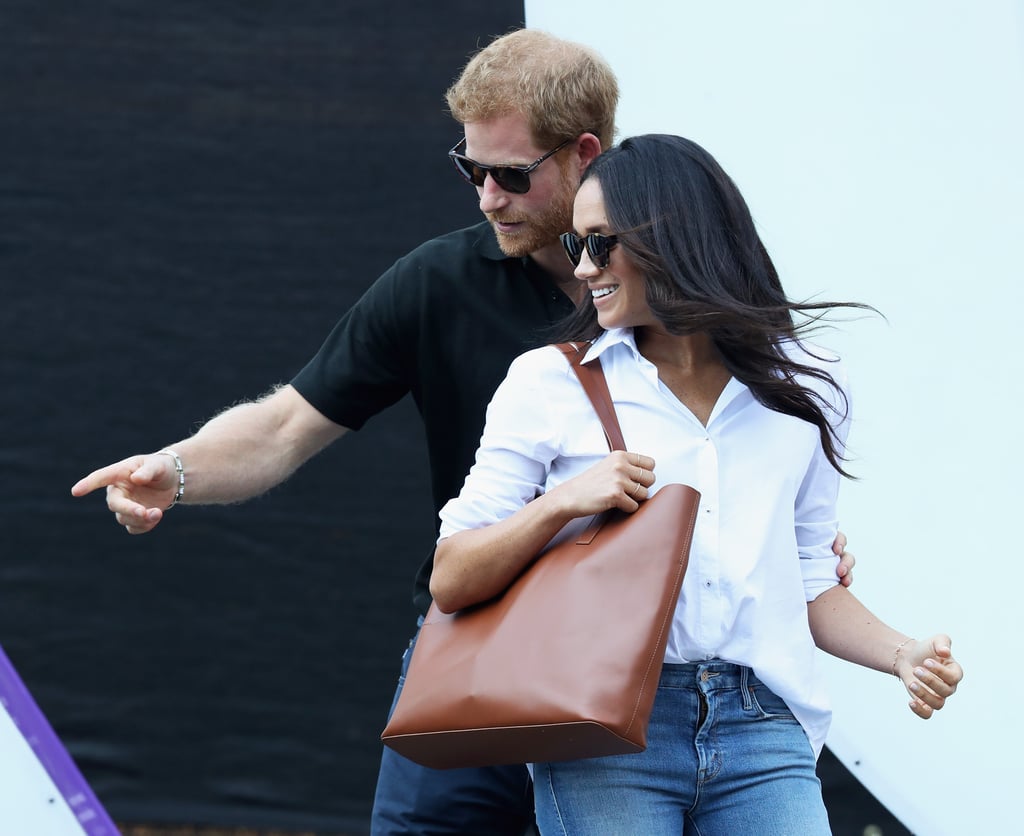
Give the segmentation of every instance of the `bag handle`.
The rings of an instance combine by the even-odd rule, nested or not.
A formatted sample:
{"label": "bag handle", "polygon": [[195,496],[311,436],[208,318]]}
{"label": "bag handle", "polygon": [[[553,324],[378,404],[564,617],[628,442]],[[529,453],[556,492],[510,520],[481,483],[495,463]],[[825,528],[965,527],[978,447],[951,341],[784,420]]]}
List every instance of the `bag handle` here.
{"label": "bag handle", "polygon": [[626,450],[622,433],[599,358],[595,358],[585,365],[581,362],[589,345],[585,343],[568,342],[555,345],[566,357],[580,381],[600,420],[610,450]]}
{"label": "bag handle", "polygon": [[[626,450],[624,440],[604,373],[599,358],[595,358],[585,365],[581,362],[589,344],[570,342],[555,345],[565,356],[579,379],[599,418],[610,450]],[[578,545],[589,545],[607,520],[609,512],[604,512],[595,516],[576,541]]]}

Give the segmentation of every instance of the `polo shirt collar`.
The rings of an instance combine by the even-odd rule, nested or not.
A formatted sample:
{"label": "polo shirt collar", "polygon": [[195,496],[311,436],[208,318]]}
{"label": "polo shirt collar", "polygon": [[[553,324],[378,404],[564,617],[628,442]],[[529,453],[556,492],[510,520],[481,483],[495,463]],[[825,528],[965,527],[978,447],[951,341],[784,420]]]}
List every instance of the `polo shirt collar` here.
{"label": "polo shirt collar", "polygon": [[479,225],[479,233],[474,245],[476,249],[483,257],[493,261],[501,261],[510,258],[502,252],[498,244],[496,236],[490,223],[484,222]]}

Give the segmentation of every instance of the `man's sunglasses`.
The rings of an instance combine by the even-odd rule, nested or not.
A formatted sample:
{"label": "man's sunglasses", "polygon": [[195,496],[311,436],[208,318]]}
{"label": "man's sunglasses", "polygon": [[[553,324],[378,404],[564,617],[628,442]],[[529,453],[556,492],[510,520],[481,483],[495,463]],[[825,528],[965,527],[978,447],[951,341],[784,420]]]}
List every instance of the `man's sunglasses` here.
{"label": "man's sunglasses", "polygon": [[482,187],[488,174],[498,186],[509,193],[524,194],[530,190],[530,174],[547,159],[574,141],[574,139],[568,139],[527,166],[487,165],[475,161],[461,153],[459,149],[465,147],[466,139],[462,138],[448,153],[458,173],[467,181],[478,187]]}
{"label": "man's sunglasses", "polygon": [[567,232],[560,235],[560,239],[567,256],[573,265],[578,266],[585,248],[593,264],[602,270],[608,267],[610,260],[610,252],[618,243],[616,236],[593,233],[580,237],[571,232]]}

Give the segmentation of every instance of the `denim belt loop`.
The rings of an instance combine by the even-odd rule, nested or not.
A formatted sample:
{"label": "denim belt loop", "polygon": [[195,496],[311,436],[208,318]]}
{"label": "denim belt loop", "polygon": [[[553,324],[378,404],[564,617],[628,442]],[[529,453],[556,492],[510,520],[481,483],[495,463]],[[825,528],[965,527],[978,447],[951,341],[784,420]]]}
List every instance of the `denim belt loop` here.
{"label": "denim belt loop", "polygon": [[750,710],[753,706],[752,687],[749,683],[749,676],[751,672],[750,668],[746,666],[740,666],[740,688],[742,695],[742,701],[744,710]]}

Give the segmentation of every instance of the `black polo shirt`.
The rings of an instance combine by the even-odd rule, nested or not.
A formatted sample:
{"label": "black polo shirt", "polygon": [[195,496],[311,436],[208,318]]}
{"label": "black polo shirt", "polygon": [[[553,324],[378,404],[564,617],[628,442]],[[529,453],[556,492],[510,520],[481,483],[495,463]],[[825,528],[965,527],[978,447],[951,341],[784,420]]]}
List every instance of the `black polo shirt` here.
{"label": "black polo shirt", "polygon": [[[338,322],[316,355],[291,383],[326,418],[355,431],[369,419],[411,392],[424,424],[429,454],[435,511],[460,490],[478,447],[489,401],[515,356],[546,341],[544,330],[573,310],[572,302],[530,258],[507,258],[501,251],[489,224],[485,222],[426,242],[395,263]],[[427,586],[432,562],[432,543],[429,556],[417,575],[413,601],[424,613],[430,600]]]}

